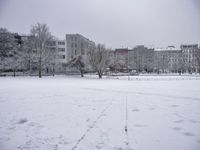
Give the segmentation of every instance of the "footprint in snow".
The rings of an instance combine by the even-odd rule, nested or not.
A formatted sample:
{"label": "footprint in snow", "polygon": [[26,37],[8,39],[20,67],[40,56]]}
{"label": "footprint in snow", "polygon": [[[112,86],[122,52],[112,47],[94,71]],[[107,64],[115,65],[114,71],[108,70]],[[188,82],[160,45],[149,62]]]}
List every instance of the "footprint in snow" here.
{"label": "footprint in snow", "polygon": [[176,131],[179,131],[183,128],[179,127],[173,127],[172,129]]}
{"label": "footprint in snow", "polygon": [[150,107],[149,110],[152,111],[156,109],[154,107]]}
{"label": "footprint in snow", "polygon": [[179,107],[179,105],[177,105],[173,104],[175,105],[170,105],[170,107]]}
{"label": "footprint in snow", "polygon": [[190,122],[195,124],[200,123],[200,121],[193,120],[189,120]]}
{"label": "footprint in snow", "polygon": [[23,124],[27,122],[29,120],[25,118],[21,118],[17,123],[18,124]]}
{"label": "footprint in snow", "polygon": [[141,111],[139,109],[135,108],[136,109],[132,109],[132,112],[136,112]]}
{"label": "footprint in snow", "polygon": [[139,124],[135,124],[135,127],[146,127],[146,125]]}
{"label": "footprint in snow", "polygon": [[98,149],[102,149],[104,147],[104,143],[102,142],[100,143],[98,143],[95,147]]}
{"label": "footprint in snow", "polygon": [[183,123],[185,121],[183,120],[176,120],[178,121],[174,121],[174,123]]}
{"label": "footprint in snow", "polygon": [[192,133],[190,132],[184,132],[183,135],[188,136],[196,136]]}

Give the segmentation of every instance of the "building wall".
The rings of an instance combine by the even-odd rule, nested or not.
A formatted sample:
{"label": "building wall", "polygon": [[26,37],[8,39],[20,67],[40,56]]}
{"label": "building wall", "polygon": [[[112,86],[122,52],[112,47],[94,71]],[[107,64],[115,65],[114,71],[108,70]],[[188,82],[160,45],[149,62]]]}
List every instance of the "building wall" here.
{"label": "building wall", "polygon": [[181,49],[183,54],[184,70],[186,72],[197,72],[198,70],[197,56],[195,55],[197,54],[199,50],[198,48],[198,44],[194,44],[190,45],[181,45]]}
{"label": "building wall", "polygon": [[153,71],[153,67],[154,53],[154,49],[150,49],[142,45],[138,46],[137,46],[131,51],[130,52],[130,56],[129,60],[133,68],[139,72],[144,71],[148,72],[152,72]]}
{"label": "building wall", "polygon": [[83,56],[84,60],[87,60],[87,55],[89,50],[93,48],[94,48],[95,45],[96,44],[83,36],[79,34],[66,34],[66,40],[67,56],[67,61],[69,61],[77,56]]}
{"label": "building wall", "polygon": [[175,49],[177,48],[169,49],[168,47],[166,48],[161,49],[157,49],[155,50],[154,61],[154,70],[156,70],[158,72],[166,73],[173,72],[177,72],[181,69],[182,65],[182,61],[181,57],[182,51],[179,49]]}
{"label": "building wall", "polygon": [[154,53],[154,49],[150,49],[141,45],[136,47],[132,49],[125,48],[117,49],[115,51],[115,56],[116,64],[118,64],[118,67],[124,68],[128,68],[130,72],[130,70],[137,70],[139,72],[144,71],[149,72],[153,71],[153,63]]}
{"label": "building wall", "polygon": [[57,42],[56,40],[56,45],[58,56],[57,58],[57,62],[62,63],[67,63],[67,53],[66,44],[65,40],[59,40]]}
{"label": "building wall", "polygon": [[123,71],[123,69],[127,69],[128,65],[128,50],[129,52],[128,48],[118,48],[120,49],[116,49],[114,53],[114,63],[115,63],[114,65],[118,71]]}

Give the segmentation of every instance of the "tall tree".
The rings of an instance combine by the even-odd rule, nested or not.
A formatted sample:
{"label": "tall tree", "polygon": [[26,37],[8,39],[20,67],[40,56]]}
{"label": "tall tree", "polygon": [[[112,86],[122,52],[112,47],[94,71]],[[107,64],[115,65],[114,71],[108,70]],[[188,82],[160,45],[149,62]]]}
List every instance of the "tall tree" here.
{"label": "tall tree", "polygon": [[31,36],[35,38],[32,39],[34,43],[35,58],[37,62],[38,66],[39,77],[41,78],[42,76],[42,70],[45,63],[46,56],[48,55],[49,51],[48,47],[47,46],[47,42],[53,39],[53,37],[49,31],[49,29],[47,25],[45,24],[37,23],[36,25],[32,26],[31,31]]}
{"label": "tall tree", "polygon": [[67,63],[67,66],[71,67],[75,67],[76,68],[80,71],[81,75],[81,77],[84,77],[85,65],[84,61],[83,60],[82,56],[78,56],[76,57]]}
{"label": "tall tree", "polygon": [[89,56],[90,63],[93,68],[97,73],[100,79],[101,77],[102,79],[102,76],[107,66],[109,58],[108,52],[105,47],[104,45],[100,44],[98,44],[94,49],[90,50],[88,54]]}

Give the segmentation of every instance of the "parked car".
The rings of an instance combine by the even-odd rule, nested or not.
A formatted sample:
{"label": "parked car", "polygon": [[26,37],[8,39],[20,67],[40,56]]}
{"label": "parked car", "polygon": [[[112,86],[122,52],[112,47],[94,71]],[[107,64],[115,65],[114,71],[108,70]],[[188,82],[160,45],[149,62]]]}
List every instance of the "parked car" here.
{"label": "parked car", "polygon": [[139,74],[136,70],[132,70],[131,72],[130,70],[130,75],[139,75]]}

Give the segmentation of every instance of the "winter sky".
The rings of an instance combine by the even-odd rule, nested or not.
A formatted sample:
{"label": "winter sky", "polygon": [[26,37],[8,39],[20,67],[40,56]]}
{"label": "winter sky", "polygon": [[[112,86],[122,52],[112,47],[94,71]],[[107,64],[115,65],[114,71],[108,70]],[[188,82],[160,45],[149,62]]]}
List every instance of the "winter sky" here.
{"label": "winter sky", "polygon": [[108,47],[116,48],[117,47],[132,47],[139,44],[143,44],[148,46],[152,45],[159,47],[170,45],[176,45],[191,43],[200,43],[200,0],[0,0],[0,27],[6,27],[9,31],[22,33],[25,34],[29,33],[31,25],[33,25],[38,22],[47,23],[53,35],[61,39],[64,39],[66,33],[80,33],[96,42],[104,43]]}

